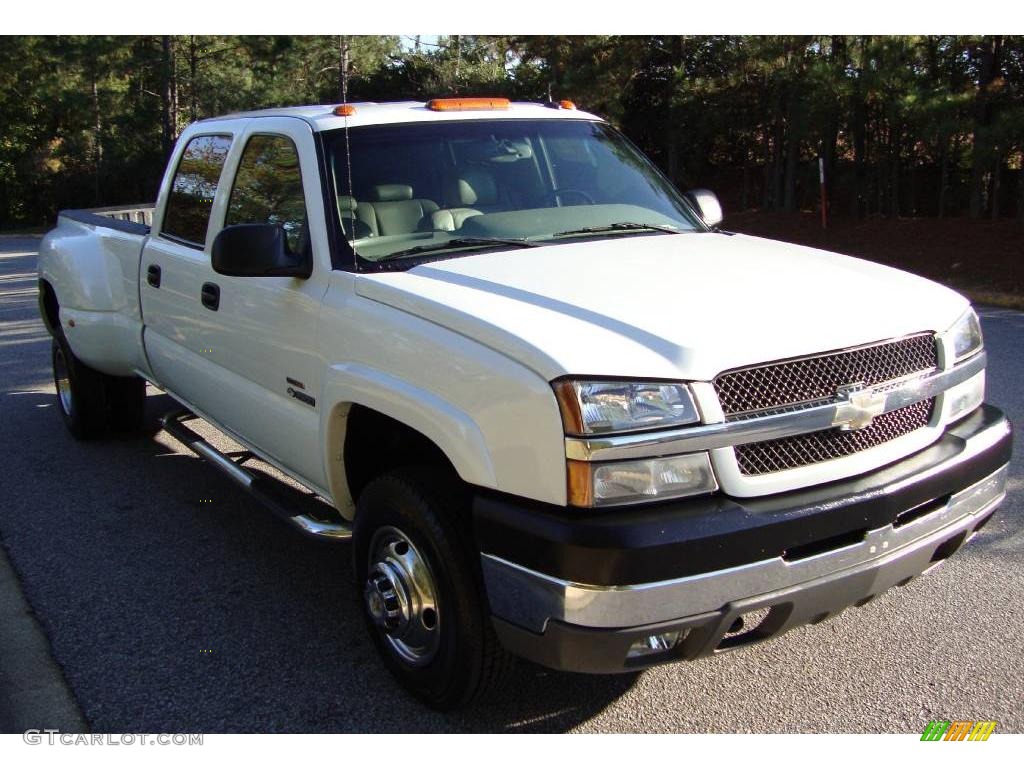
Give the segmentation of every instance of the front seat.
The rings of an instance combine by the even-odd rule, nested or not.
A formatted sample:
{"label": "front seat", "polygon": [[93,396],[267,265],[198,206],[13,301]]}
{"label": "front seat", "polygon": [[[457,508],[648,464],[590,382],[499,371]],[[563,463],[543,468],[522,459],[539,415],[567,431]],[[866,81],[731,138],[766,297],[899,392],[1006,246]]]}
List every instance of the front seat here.
{"label": "front seat", "polygon": [[414,191],[412,186],[405,184],[384,184],[373,187],[371,202],[359,202],[356,212],[358,218],[368,226],[372,234],[381,236],[412,233],[430,228],[431,215],[438,210],[438,205],[431,200],[414,198]]}
{"label": "front seat", "polygon": [[355,240],[373,236],[373,232],[370,226],[361,218],[360,207],[355,198],[348,195],[338,195],[338,211],[342,229],[346,239]]}
{"label": "front seat", "polygon": [[448,202],[455,202],[457,206],[436,211],[432,215],[432,225],[435,230],[452,231],[460,228],[466,219],[501,209],[498,188],[493,175],[485,169],[471,167],[463,170],[460,175],[452,180],[447,196]]}

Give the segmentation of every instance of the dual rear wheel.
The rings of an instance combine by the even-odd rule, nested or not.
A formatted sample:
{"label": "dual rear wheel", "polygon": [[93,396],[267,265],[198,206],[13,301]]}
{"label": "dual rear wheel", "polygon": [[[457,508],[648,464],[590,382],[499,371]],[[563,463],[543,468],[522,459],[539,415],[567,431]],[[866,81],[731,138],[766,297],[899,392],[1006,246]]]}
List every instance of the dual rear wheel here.
{"label": "dual rear wheel", "polygon": [[120,432],[138,431],[142,427],[146,392],[144,380],[136,376],[120,377],[102,373],[88,366],[75,356],[63,335],[58,335],[52,341],[52,363],[54,383],[57,393],[56,401],[64,423],[75,438],[81,440],[91,439],[111,429]]}

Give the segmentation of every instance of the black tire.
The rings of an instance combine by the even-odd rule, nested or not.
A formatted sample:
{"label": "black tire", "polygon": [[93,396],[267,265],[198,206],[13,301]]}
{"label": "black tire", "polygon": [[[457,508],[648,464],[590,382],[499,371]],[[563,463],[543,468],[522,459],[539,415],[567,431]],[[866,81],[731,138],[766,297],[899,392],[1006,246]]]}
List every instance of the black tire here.
{"label": "black tire", "polygon": [[123,377],[105,376],[106,398],[109,411],[108,415],[110,427],[115,431],[128,433],[141,431],[143,426],[146,397],[146,381],[137,376]]}
{"label": "black tire", "polygon": [[101,373],[89,367],[76,358],[65,340],[58,336],[52,340],[52,362],[57,406],[68,430],[77,440],[89,440],[103,433],[107,427],[107,396],[106,377]]}
{"label": "black tire", "polygon": [[[468,496],[455,480],[434,469],[407,469],[386,474],[372,481],[359,496],[353,534],[353,554],[357,588],[369,632],[390,671],[406,689],[426,704],[438,710],[451,710],[487,697],[502,686],[514,661],[499,643],[491,625],[476,552],[467,522]],[[395,643],[395,638],[376,622],[367,606],[378,583],[369,587],[371,555],[382,538],[395,537],[395,530],[404,536],[427,567],[436,591],[436,612],[432,617],[438,635],[428,642],[437,645],[416,662],[405,658]],[[424,614],[422,623],[429,627]]]}

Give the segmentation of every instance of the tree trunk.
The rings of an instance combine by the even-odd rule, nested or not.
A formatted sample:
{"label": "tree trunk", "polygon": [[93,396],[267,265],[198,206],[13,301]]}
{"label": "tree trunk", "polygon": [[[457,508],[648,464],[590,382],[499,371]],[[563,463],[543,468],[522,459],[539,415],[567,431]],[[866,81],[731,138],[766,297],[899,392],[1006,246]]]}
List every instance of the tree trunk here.
{"label": "tree trunk", "polygon": [[161,36],[162,59],[161,76],[161,106],[162,128],[162,145],[165,156],[169,156],[177,136],[177,89],[173,40],[170,36]]}
{"label": "tree trunk", "polygon": [[950,166],[953,170],[950,177],[948,193],[952,204],[951,213],[955,214],[962,210],[956,205],[957,197],[957,191],[960,186],[960,175],[959,170],[961,162],[962,135],[958,132],[954,138],[952,151],[950,159]]}
{"label": "tree trunk", "polygon": [[[858,219],[863,218],[865,214],[864,195],[866,142],[866,113],[865,96],[863,86],[863,69],[858,68],[856,84],[853,94],[853,110],[852,125],[854,156],[854,181],[851,198],[851,213]],[[864,47],[862,41],[862,57]]]}
{"label": "tree trunk", "polygon": [[764,167],[762,190],[762,211],[770,210],[771,200],[772,179],[771,172],[771,158],[772,154],[771,141],[771,134],[768,124],[763,127],[763,145]]}
{"label": "tree trunk", "polygon": [[991,177],[991,183],[989,195],[990,207],[990,216],[993,221],[998,219],[1000,211],[999,200],[1001,182],[1002,158],[999,146],[993,148],[993,159]]}
{"label": "tree trunk", "polygon": [[940,173],[937,206],[937,214],[938,218],[943,218],[945,214],[949,171],[949,136],[943,135],[941,140],[942,144],[940,163]]}
{"label": "tree trunk", "polygon": [[902,128],[898,124],[894,127],[890,127],[890,157],[891,165],[890,170],[891,174],[890,187],[889,212],[891,217],[898,218],[901,210],[900,202],[901,192],[900,185]]}
{"label": "tree trunk", "polygon": [[350,45],[349,36],[339,36],[339,68],[338,91],[342,103],[347,103],[348,99],[348,77],[350,62]]}
{"label": "tree trunk", "polygon": [[800,143],[800,135],[795,121],[791,121],[787,132],[785,174],[784,209],[788,212],[796,211],[796,193],[797,173],[799,165]]}
{"label": "tree trunk", "polygon": [[190,121],[195,122],[198,118],[197,74],[198,64],[198,51],[197,49],[196,36],[190,36],[189,55],[189,66],[190,70],[189,79],[190,103]]}
{"label": "tree trunk", "polygon": [[1024,225],[1024,167],[1020,167],[1017,171],[1018,184],[1017,187],[1017,217],[1018,223]]}
{"label": "tree trunk", "polygon": [[102,125],[98,89],[97,76],[94,69],[92,75],[92,96],[94,116],[94,204],[98,206],[102,202],[101,181],[103,158]]}
{"label": "tree trunk", "polygon": [[749,195],[750,189],[749,166],[749,152],[745,151],[744,156],[742,170],[742,186],[740,210],[745,211],[749,208]]}
{"label": "tree trunk", "polygon": [[784,186],[783,164],[784,160],[784,146],[785,130],[781,114],[781,103],[776,114],[776,120],[774,128],[773,147],[772,180],[771,206],[772,210],[778,210],[782,207]]}
{"label": "tree trunk", "polygon": [[[823,144],[822,155],[824,161],[826,192],[826,205],[831,209],[831,202],[838,186],[837,181],[838,164],[836,160],[840,121],[842,116],[842,102],[837,98],[832,101],[827,122]],[[832,36],[831,43],[831,65],[839,80],[844,79],[844,74],[847,63],[847,49],[845,36]]]}
{"label": "tree trunk", "polygon": [[452,39],[456,52],[456,57],[454,73],[454,84],[453,91],[457,94],[459,90],[459,86],[461,74],[461,35],[453,35]]}
{"label": "tree trunk", "polygon": [[989,130],[993,120],[993,108],[990,87],[999,72],[1002,47],[1002,36],[986,36],[979,46],[980,62],[978,87],[974,108],[974,128],[970,196],[970,217],[979,218],[984,212],[985,177],[991,166],[991,157],[992,141]]}
{"label": "tree trunk", "polygon": [[885,169],[885,164],[879,151],[875,166],[876,200],[876,213],[881,216],[886,214],[886,195],[887,187]]}
{"label": "tree trunk", "polygon": [[[669,178],[678,185],[680,178],[679,146],[680,122],[673,101],[675,94],[675,76],[666,77],[666,83],[662,97],[664,101],[664,113],[667,117],[666,128],[664,133],[666,145],[666,162]],[[682,36],[674,36],[671,42],[671,58],[669,62],[670,70],[674,76],[676,68],[682,64],[684,51]]]}

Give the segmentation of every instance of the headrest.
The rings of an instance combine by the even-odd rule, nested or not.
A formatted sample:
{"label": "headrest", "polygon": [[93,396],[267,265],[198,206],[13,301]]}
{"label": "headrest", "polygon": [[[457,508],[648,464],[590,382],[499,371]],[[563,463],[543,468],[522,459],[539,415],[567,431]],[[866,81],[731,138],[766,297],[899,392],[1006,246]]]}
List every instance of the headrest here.
{"label": "headrest", "polygon": [[531,158],[533,157],[533,151],[529,142],[522,140],[505,140],[500,143],[501,152],[499,154],[486,158],[489,162],[500,163],[508,163]]}
{"label": "headrest", "polygon": [[413,189],[410,185],[402,184],[382,184],[374,187],[374,200],[380,202],[387,202],[394,201],[409,200],[413,198]]}
{"label": "headrest", "polygon": [[338,209],[340,213],[348,213],[356,211],[358,207],[358,204],[356,200],[353,196],[343,195],[338,195]]}
{"label": "headrest", "polygon": [[477,168],[465,168],[454,181],[451,192],[451,196],[460,206],[483,205],[492,205],[498,203],[498,196],[497,187],[493,176],[487,171]]}

